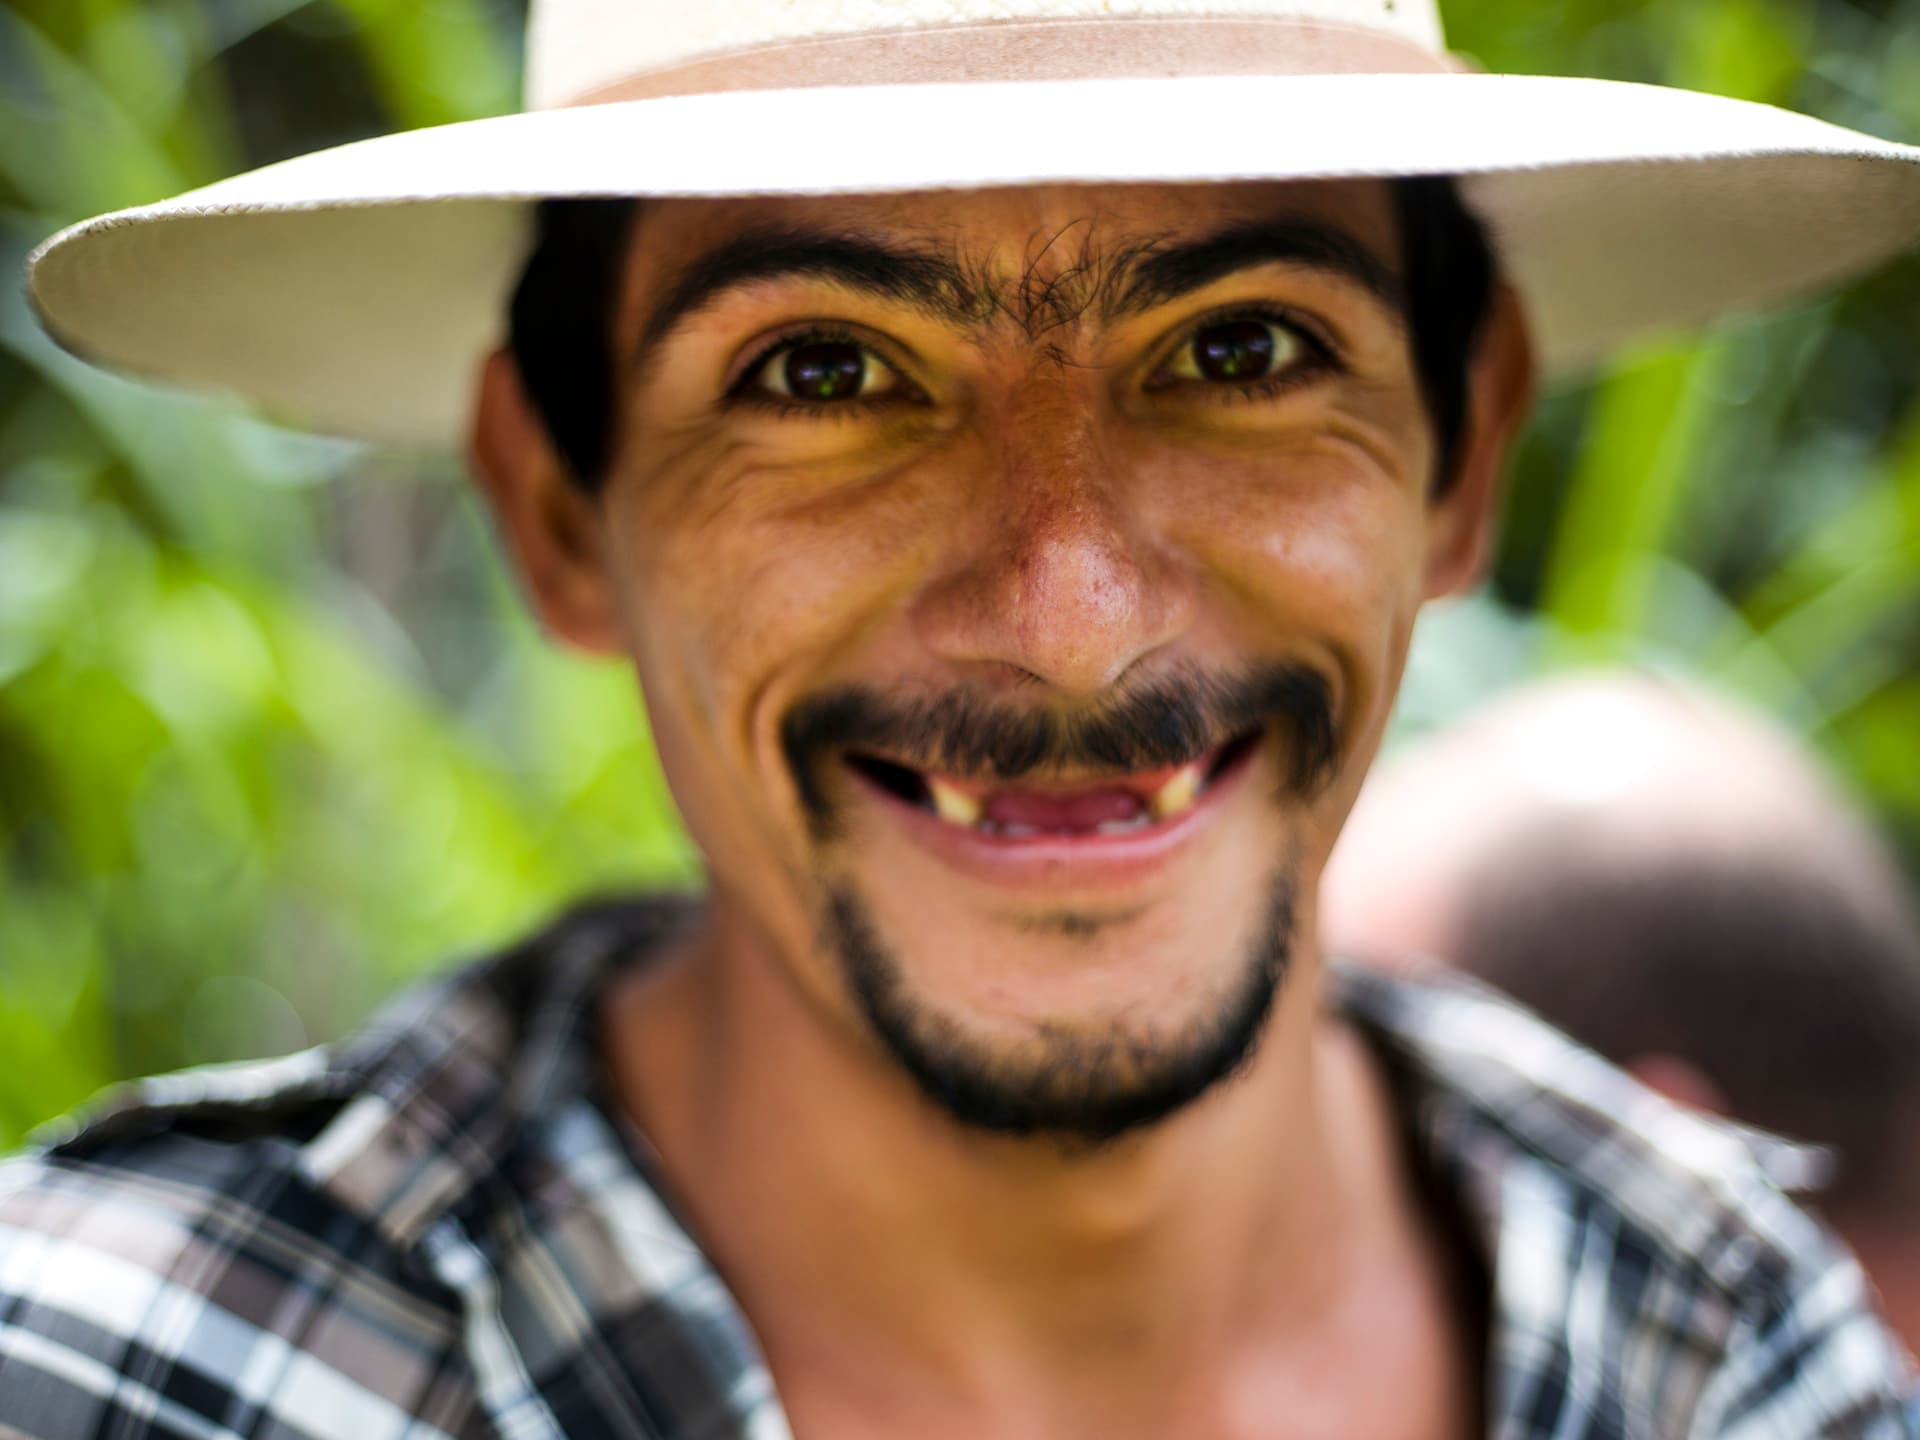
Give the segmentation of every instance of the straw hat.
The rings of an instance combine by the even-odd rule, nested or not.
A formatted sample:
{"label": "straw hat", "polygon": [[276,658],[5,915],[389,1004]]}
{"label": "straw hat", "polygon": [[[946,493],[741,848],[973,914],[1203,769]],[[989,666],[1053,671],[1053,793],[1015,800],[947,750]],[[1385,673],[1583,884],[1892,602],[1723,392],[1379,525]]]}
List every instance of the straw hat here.
{"label": "straw hat", "polygon": [[1673,89],[1595,80],[1467,73],[1446,53],[1434,0],[534,0],[530,24],[527,113],[404,133],[300,157],[166,201],[85,222],[49,240],[32,261],[28,290],[46,326],[65,346],[105,366],[240,392],[309,425],[372,438],[452,441],[462,427],[476,363],[500,335],[506,298],[526,249],[531,199],[572,196],[814,195],[1056,183],[1461,175],[1467,200],[1489,225],[1550,370],[1574,367],[1634,333],[1804,291],[1887,258],[1920,236],[1920,152],[1778,109]]}

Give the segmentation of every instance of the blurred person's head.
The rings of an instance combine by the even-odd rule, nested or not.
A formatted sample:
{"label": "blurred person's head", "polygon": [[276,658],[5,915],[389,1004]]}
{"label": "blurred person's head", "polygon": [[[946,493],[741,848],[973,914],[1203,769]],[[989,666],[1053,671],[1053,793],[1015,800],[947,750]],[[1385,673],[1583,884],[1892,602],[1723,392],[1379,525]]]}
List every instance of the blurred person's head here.
{"label": "blurred person's head", "polygon": [[1801,746],[1755,717],[1696,688],[1636,675],[1594,674],[1524,688],[1391,759],[1368,784],[1330,865],[1323,894],[1323,938],[1330,951],[1392,964],[1422,957],[1458,965],[1503,989],[1656,1088],[1685,1103],[1832,1149],[1836,1165],[1817,1205],[1862,1253],[1910,1344],[1920,1335],[1920,933],[1899,871],[1882,843]]}

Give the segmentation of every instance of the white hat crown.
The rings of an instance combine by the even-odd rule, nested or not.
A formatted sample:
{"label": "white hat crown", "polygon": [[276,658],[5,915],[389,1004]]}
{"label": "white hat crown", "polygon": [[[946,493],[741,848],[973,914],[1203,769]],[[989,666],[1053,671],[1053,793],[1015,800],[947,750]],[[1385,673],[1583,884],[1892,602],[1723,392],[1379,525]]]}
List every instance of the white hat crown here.
{"label": "white hat crown", "polygon": [[[526,88],[528,108],[554,108],[608,95],[636,79],[695,64],[711,77],[713,61],[842,37],[892,36],[965,28],[1057,26],[1138,19],[1169,21],[1278,21],[1367,33],[1436,56],[1445,50],[1436,0],[533,0],[528,25]],[[1143,28],[1139,43],[1151,48],[1154,39]]]}

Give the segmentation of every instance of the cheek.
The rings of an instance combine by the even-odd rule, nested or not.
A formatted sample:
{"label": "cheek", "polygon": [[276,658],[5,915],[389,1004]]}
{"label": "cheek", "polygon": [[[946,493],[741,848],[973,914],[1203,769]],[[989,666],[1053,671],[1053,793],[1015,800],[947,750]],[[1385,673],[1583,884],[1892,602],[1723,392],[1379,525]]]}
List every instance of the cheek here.
{"label": "cheek", "polygon": [[1171,455],[1163,460],[1160,490],[1174,501],[1167,506],[1169,527],[1220,576],[1257,603],[1313,627],[1343,629],[1348,618],[1362,622],[1385,609],[1399,609],[1419,593],[1426,521],[1425,501],[1410,484],[1346,443],[1317,437],[1229,460],[1212,459],[1202,466]]}
{"label": "cheek", "polygon": [[1389,719],[1421,597],[1427,507],[1415,493],[1341,447],[1303,451],[1278,464],[1254,463],[1190,508],[1196,528],[1205,528],[1190,539],[1221,587],[1231,591],[1249,644],[1264,650],[1303,646],[1306,654],[1331,668],[1339,683],[1340,760],[1329,788],[1302,818],[1295,857],[1309,895],[1355,798]]}
{"label": "cheek", "polygon": [[686,533],[666,558],[661,575],[684,594],[700,596],[691,615],[683,611],[689,653],[706,656],[727,693],[714,695],[716,705],[737,710],[743,695],[794,677],[816,686],[842,669],[847,656],[898,610],[915,581],[931,562],[928,541],[940,528],[907,493],[878,486],[862,493],[746,507]]}
{"label": "cheek", "polygon": [[627,633],[653,711],[662,755],[691,826],[700,826],[695,810],[752,808],[785,776],[776,745],[777,721],[796,698],[830,681],[844,658],[894,613],[929,560],[922,552],[944,523],[931,493],[892,482],[870,456],[774,466],[754,446],[689,446],[624,487],[631,500],[614,506],[626,584],[622,599]]}
{"label": "cheek", "polygon": [[1386,504],[1354,487],[1317,496],[1312,504],[1293,505],[1250,515],[1245,562],[1270,580],[1274,601],[1311,627],[1360,643],[1382,623],[1392,626],[1417,603],[1422,547],[1418,511],[1389,495]]}
{"label": "cheek", "polygon": [[1254,645],[1265,648],[1297,641],[1313,647],[1340,673],[1346,728],[1360,733],[1373,729],[1383,715],[1421,596],[1427,510],[1419,489],[1357,446],[1322,436],[1267,448],[1229,462],[1215,458],[1202,468],[1167,456],[1164,469],[1173,482],[1160,489],[1181,498],[1169,511],[1184,549],[1197,557],[1214,588],[1230,594]]}

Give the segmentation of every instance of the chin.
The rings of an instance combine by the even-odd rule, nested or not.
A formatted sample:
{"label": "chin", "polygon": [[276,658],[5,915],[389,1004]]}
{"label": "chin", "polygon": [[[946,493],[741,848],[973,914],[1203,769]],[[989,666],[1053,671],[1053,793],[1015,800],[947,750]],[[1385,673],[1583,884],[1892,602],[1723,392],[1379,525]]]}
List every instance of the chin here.
{"label": "chin", "polygon": [[1024,896],[1017,904],[949,894],[904,895],[847,881],[830,890],[823,936],[848,993],[881,1048],[951,1120],[992,1132],[1100,1142],[1162,1120],[1241,1071],[1255,1054],[1289,967],[1294,930],[1294,881],[1287,867],[1271,864],[1258,874],[1216,874],[1209,883],[1146,899],[1049,903]]}

